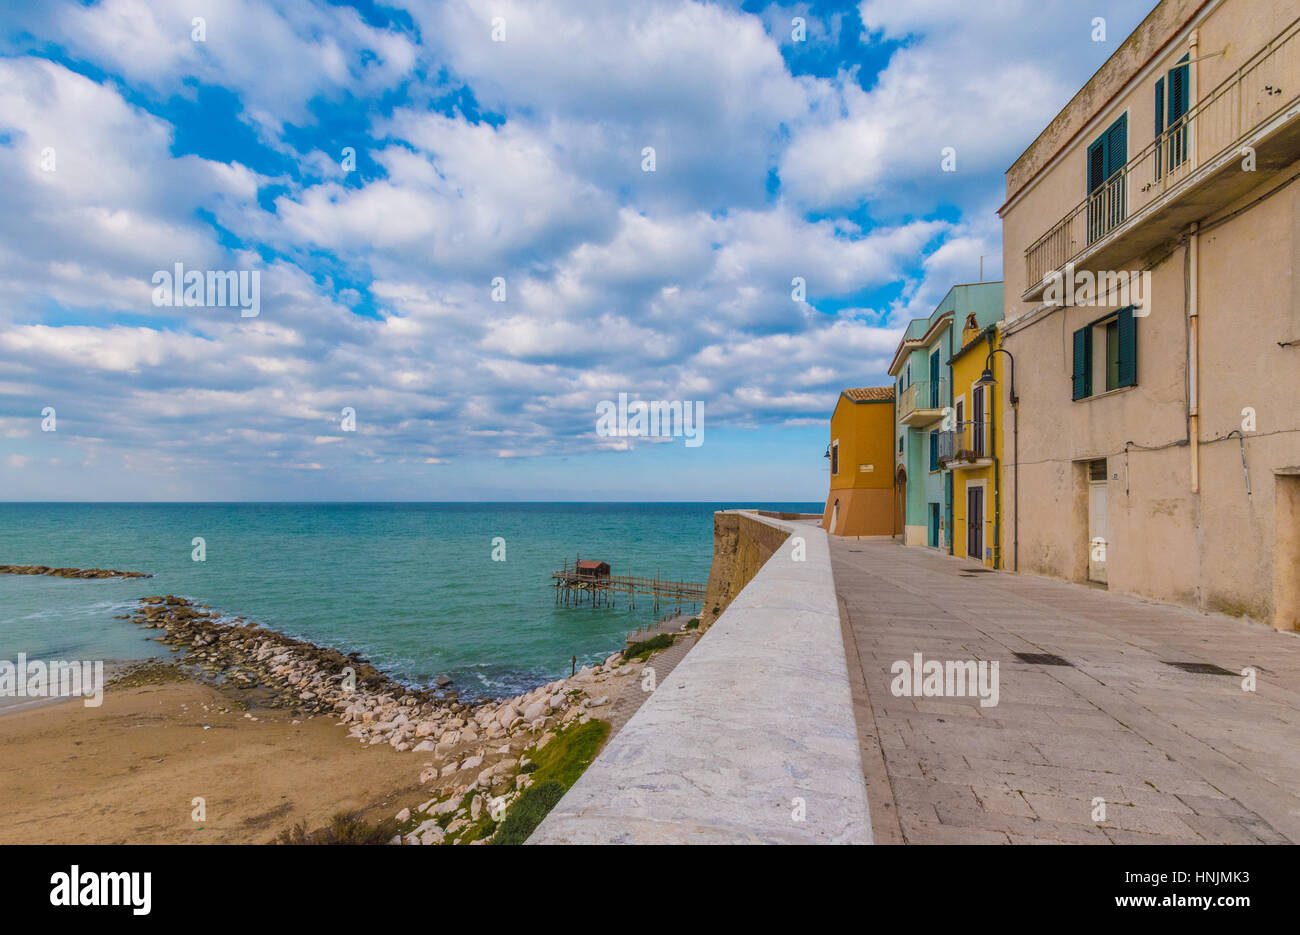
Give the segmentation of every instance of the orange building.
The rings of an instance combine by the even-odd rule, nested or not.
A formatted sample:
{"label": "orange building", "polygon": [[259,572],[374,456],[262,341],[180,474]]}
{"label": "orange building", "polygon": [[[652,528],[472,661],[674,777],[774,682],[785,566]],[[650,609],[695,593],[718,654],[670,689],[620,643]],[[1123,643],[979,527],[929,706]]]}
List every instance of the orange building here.
{"label": "orange building", "polygon": [[847,536],[891,535],[901,532],[901,520],[896,507],[892,478],[894,425],[894,390],[892,386],[847,389],[841,392],[831,418],[831,439],[827,454],[830,461],[830,487],[821,526],[834,535]]}

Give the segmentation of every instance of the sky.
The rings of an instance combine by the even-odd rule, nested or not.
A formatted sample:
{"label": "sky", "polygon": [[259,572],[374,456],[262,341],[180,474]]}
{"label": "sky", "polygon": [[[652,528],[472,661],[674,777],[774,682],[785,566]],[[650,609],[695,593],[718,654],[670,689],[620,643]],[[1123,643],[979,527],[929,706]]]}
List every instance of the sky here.
{"label": "sky", "polygon": [[[887,365],[908,319],[927,316],[955,283],[1000,278],[1004,171],[1155,4],[1151,2],[1021,0],[765,4],[516,0],[98,0],[0,1],[0,500],[825,500],[829,417],[842,387],[888,384]],[[599,432],[598,406],[627,399],[677,401],[703,413],[700,441]],[[178,304],[160,275],[242,271],[247,289],[243,306],[205,290]]]}

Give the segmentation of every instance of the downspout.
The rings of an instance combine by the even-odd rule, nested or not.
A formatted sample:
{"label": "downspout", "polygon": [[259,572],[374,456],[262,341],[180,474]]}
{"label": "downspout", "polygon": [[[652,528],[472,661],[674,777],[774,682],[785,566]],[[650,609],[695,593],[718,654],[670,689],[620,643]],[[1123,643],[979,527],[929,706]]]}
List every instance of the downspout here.
{"label": "downspout", "polygon": [[[1000,480],[1001,462],[997,455],[997,441],[995,407],[997,394],[991,391],[987,394],[989,398],[989,423],[990,449],[993,455],[994,503],[994,568],[1002,568],[1001,537],[1001,523]],[[990,328],[986,336],[990,356],[994,349],[994,333],[996,329],[995,325]]]}
{"label": "downspout", "polygon": [[1191,492],[1199,492],[1199,338],[1198,281],[1199,223],[1193,222],[1190,229],[1188,245],[1189,267],[1187,290],[1188,316],[1188,425],[1190,461]]}
{"label": "downspout", "polygon": [[1013,571],[1018,572],[1019,520],[1019,465],[1018,442],[1019,437],[1018,416],[1019,396],[1015,393],[1014,376],[1014,358],[1011,358],[1011,376],[1010,387],[1013,412],[1013,422],[1014,444],[1013,450],[1014,464],[1014,511],[1015,515],[1013,530]]}
{"label": "downspout", "polygon": [[[946,520],[949,527],[948,532],[948,552],[950,556],[955,554],[955,506],[953,502],[954,478],[950,468],[944,479],[944,495],[947,502]],[[954,383],[952,357],[953,351],[953,334],[956,318],[956,309],[954,305],[953,318],[947,330],[949,385],[948,399],[946,403],[947,408],[951,409],[954,397]]]}
{"label": "downspout", "polygon": [[[1188,250],[1189,254],[1188,315],[1189,322],[1188,357],[1189,440],[1191,489],[1193,493],[1199,493],[1199,319],[1198,296],[1199,223],[1193,222],[1190,229]],[[1194,28],[1189,35],[1188,50],[1191,63],[1189,70],[1189,102],[1197,102],[1199,65],[1198,61],[1199,30]],[[1195,129],[1189,129],[1191,169],[1195,171],[1197,150]]]}

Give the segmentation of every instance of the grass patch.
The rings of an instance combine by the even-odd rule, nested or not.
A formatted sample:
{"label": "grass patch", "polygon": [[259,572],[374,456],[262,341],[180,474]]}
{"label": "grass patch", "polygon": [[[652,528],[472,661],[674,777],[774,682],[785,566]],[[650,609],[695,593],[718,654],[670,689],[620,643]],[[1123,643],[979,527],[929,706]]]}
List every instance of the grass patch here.
{"label": "grass patch", "polygon": [[308,833],[304,823],[299,823],[281,832],[275,843],[283,845],[384,845],[398,832],[398,825],[394,819],[384,819],[374,825],[367,822],[359,812],[340,812],[335,815],[328,826]]}
{"label": "grass patch", "polygon": [[697,617],[698,618],[691,618],[685,626],[685,629],[690,630],[697,629],[700,625],[701,620]]}
{"label": "grass patch", "polygon": [[673,635],[664,633],[647,640],[636,642],[626,648],[623,653],[623,662],[642,661],[654,652],[670,647],[674,640]]}
{"label": "grass patch", "polygon": [[534,784],[525,790],[509,809],[491,844],[522,844],[594,759],[609,732],[610,724],[594,718],[584,724],[574,725],[562,731],[545,748],[529,753],[534,769]]}
{"label": "grass patch", "polygon": [[500,829],[489,844],[493,845],[522,845],[550,811],[564,795],[566,789],[556,782],[548,782],[531,786],[525,790],[508,811]]}

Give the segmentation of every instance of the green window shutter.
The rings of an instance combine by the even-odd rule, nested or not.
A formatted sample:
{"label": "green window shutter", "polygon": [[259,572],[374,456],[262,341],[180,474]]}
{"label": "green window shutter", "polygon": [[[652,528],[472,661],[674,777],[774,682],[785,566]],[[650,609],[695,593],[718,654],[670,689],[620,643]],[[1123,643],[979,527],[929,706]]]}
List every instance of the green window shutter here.
{"label": "green window shutter", "polygon": [[1072,399],[1077,400],[1091,396],[1092,342],[1091,325],[1074,331],[1073,343]]}
{"label": "green window shutter", "polygon": [[929,433],[929,471],[938,471],[938,433],[933,431]]}
{"label": "green window shutter", "polygon": [[1124,166],[1127,161],[1127,115],[1123,115],[1106,133],[1106,172],[1108,178]]}
{"label": "green window shutter", "polygon": [[1118,374],[1117,387],[1136,386],[1137,366],[1136,322],[1133,313],[1133,306],[1119,310],[1118,317]]}
{"label": "green window shutter", "polygon": [[1103,184],[1106,177],[1105,149],[1104,145],[1106,137],[1104,136],[1089,147],[1087,155],[1087,191],[1089,195]]}
{"label": "green window shutter", "polygon": [[[1183,63],[1169,72],[1168,124],[1172,125],[1186,114],[1189,108],[1189,65]],[[1179,61],[1188,61],[1190,55],[1186,55]]]}

